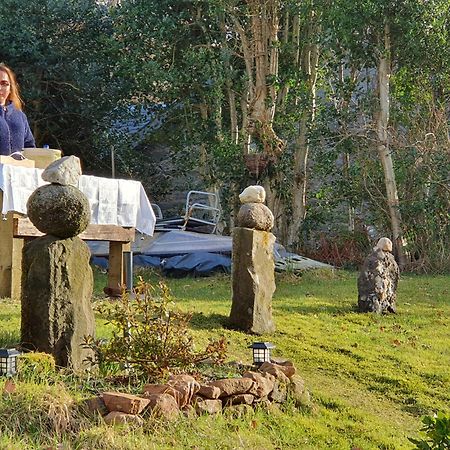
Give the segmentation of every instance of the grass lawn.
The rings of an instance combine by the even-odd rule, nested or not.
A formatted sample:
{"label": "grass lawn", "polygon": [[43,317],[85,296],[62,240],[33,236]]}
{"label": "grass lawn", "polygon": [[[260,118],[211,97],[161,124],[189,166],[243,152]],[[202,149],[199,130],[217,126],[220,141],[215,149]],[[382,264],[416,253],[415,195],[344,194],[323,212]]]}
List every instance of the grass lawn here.
{"label": "grass lawn", "polygon": [[[250,362],[251,356],[248,346],[255,340],[267,340],[277,345],[273,355],[292,359],[311,392],[312,408],[300,411],[289,404],[269,414],[261,410],[248,417],[201,417],[197,419],[181,419],[174,424],[157,426],[153,424],[141,429],[123,429],[105,426],[99,421],[79,427],[76,433],[68,431],[57,433],[52,425],[36,417],[48,414],[49,405],[42,400],[52,396],[82,398],[87,392],[74,390],[73,384],[66,385],[60,380],[37,384],[18,381],[17,394],[0,401],[0,448],[38,448],[63,442],[70,448],[106,448],[273,449],[391,449],[413,448],[406,437],[416,437],[422,415],[440,411],[450,414],[450,276],[402,276],[398,291],[398,315],[384,316],[356,313],[356,273],[340,272],[333,276],[326,273],[311,273],[299,278],[285,276],[278,279],[273,308],[277,331],[272,335],[256,337],[223,328],[231,307],[230,278],[225,276],[197,279],[190,278],[167,280],[178,306],[183,310],[193,312],[191,326],[195,341],[199,348],[205,345],[210,337],[227,337],[229,359]],[[19,342],[20,305],[5,298],[0,304],[0,345]],[[9,423],[12,414],[28,416],[28,424],[14,426]],[[97,336],[108,336],[111,331],[98,316]],[[106,280],[104,275],[96,273],[96,295]]]}

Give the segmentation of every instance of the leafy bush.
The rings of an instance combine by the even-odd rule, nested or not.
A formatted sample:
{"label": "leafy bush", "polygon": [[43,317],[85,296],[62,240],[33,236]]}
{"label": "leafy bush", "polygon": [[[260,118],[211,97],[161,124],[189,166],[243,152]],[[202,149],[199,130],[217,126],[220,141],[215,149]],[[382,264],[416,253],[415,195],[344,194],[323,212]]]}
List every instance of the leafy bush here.
{"label": "leafy bush", "polygon": [[443,413],[439,413],[433,417],[429,416],[423,417],[422,422],[424,424],[420,431],[426,435],[425,439],[418,440],[410,438],[408,439],[415,445],[417,450],[446,450],[450,449],[450,417],[445,416]]}
{"label": "leafy bush", "polygon": [[226,348],[225,340],[212,341],[203,352],[196,352],[188,327],[191,315],[180,312],[176,309],[169,290],[162,281],[156,287],[140,279],[134,292],[135,296],[133,301],[125,291],[118,302],[101,304],[97,309],[113,327],[113,336],[109,341],[97,340],[87,336],[84,346],[94,350],[95,356],[91,363],[99,365],[100,370],[108,372],[114,369],[119,372],[124,370],[153,379],[161,378],[167,370],[180,369],[186,370],[191,366],[207,359],[217,362],[222,362],[225,356]]}

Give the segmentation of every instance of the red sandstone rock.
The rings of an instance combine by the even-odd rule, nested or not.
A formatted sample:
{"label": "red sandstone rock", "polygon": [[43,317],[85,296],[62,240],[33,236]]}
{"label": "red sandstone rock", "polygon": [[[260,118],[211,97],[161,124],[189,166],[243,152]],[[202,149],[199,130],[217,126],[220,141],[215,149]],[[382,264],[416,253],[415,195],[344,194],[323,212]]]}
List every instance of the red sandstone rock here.
{"label": "red sandstone rock", "polygon": [[265,372],[261,373],[249,371],[243,374],[243,377],[248,378],[254,380],[256,384],[254,388],[249,392],[259,397],[265,397],[273,390],[275,381],[275,377],[269,373]]}
{"label": "red sandstone rock", "polygon": [[106,406],[110,412],[114,411],[118,411],[123,412],[129,414],[139,414],[150,403],[147,399],[133,395],[129,394],[113,392],[105,392],[102,396]]}
{"label": "red sandstone rock", "polygon": [[219,387],[206,385],[201,385],[197,395],[199,395],[208,399],[215,399],[219,398],[221,391]]}
{"label": "red sandstone rock", "polygon": [[285,382],[285,383],[289,383],[289,379],[285,373],[283,369],[283,366],[280,366],[276,364],[268,362],[264,362],[259,368],[259,371],[268,373],[272,375],[279,380]]}
{"label": "red sandstone rock", "polygon": [[179,416],[180,412],[178,405],[174,397],[166,393],[162,394],[152,394],[148,396],[149,404],[148,409],[154,416],[158,417],[162,417],[168,420],[174,420]]}
{"label": "red sandstone rock", "polygon": [[205,414],[217,414],[221,412],[222,410],[222,401],[220,400],[208,399],[201,399],[197,397],[195,404],[195,409],[198,415]]}
{"label": "red sandstone rock", "polygon": [[252,379],[248,378],[232,378],[228,379],[218,380],[210,383],[210,386],[218,387],[222,391],[219,397],[223,397],[240,394],[244,394],[248,392],[253,389],[256,383]]}

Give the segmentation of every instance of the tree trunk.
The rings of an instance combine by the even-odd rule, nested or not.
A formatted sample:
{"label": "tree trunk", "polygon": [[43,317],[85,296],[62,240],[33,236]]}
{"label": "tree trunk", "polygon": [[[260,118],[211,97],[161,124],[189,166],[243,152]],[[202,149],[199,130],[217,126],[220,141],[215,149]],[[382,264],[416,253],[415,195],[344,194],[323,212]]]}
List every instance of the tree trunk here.
{"label": "tree trunk", "polygon": [[383,167],[387,201],[390,218],[393,241],[400,268],[404,268],[407,261],[403,238],[401,216],[399,208],[399,202],[395,176],[392,157],[389,147],[388,133],[387,129],[389,120],[389,99],[390,93],[389,89],[390,67],[390,33],[389,26],[385,24],[382,50],[380,56],[378,66],[378,82],[379,110],[376,118],[377,144],[378,153]]}
{"label": "tree trunk", "polygon": [[[307,168],[308,156],[309,151],[308,134],[309,129],[315,118],[317,69],[319,54],[319,49],[317,44],[309,44],[305,49],[302,60],[302,69],[308,77],[308,82],[310,101],[309,107],[303,113],[299,125],[299,133],[295,142],[294,159],[294,176],[292,190],[292,201],[291,206],[292,214],[287,229],[287,234],[285,242],[288,248],[294,249],[297,245],[299,241],[299,231],[306,215]],[[312,12],[310,27],[310,33],[314,34],[318,31],[313,23],[314,13]]]}

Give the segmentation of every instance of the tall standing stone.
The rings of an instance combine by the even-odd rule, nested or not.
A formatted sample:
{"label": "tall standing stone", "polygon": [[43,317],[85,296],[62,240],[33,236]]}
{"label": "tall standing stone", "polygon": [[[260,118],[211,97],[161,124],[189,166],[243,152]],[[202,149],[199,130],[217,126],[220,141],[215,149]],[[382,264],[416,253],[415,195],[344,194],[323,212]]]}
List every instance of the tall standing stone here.
{"label": "tall standing stone", "polygon": [[233,241],[232,257],[233,261],[232,268],[232,305],[229,322],[232,327],[257,334],[271,333],[275,331],[275,327],[272,316],[272,296],[275,290],[273,248],[275,241],[275,237],[270,231],[273,225],[273,216],[270,210],[263,204],[265,193],[261,193],[261,186],[249,187],[241,194],[241,199],[244,203],[238,215],[237,224],[232,233]]}
{"label": "tall standing stone", "polygon": [[52,183],[39,188],[30,196],[27,206],[30,219],[39,230],[47,234],[26,244],[23,251],[22,266],[22,284],[21,341],[23,347],[31,350],[45,352],[53,355],[58,366],[71,367],[75,372],[85,368],[87,359],[92,356],[92,351],[81,346],[86,335],[95,336],[95,321],[91,302],[93,287],[93,274],[89,263],[90,257],[89,247],[76,235],[85,230],[90,220],[90,210],[87,198],[74,185],[79,174],[79,159],[72,157],[68,157],[51,164],[46,172],[46,180]]}
{"label": "tall standing stone", "polygon": [[23,347],[52,354],[57,365],[63,367],[70,367],[77,371],[84,367],[84,361],[91,353],[81,346],[84,336],[95,334],[94,316],[91,304],[93,285],[93,275],[89,265],[90,253],[88,246],[78,237],[62,239],[49,235],[45,235],[32,241],[25,246],[23,254],[21,339]]}
{"label": "tall standing stone", "polygon": [[396,312],[396,291],[400,273],[398,266],[392,253],[392,242],[387,238],[381,238],[372,252],[366,258],[361,269],[358,279],[358,310],[361,312],[374,312],[379,314]]}

